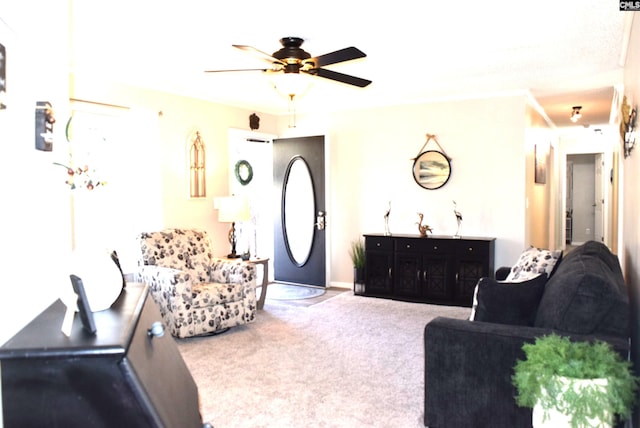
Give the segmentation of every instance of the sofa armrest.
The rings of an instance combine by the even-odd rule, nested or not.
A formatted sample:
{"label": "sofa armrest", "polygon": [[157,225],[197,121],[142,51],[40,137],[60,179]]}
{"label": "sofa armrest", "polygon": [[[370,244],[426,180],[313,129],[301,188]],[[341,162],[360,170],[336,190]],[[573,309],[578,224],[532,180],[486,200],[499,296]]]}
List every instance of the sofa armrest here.
{"label": "sofa armrest", "polygon": [[[507,325],[438,317],[427,324],[424,331],[425,357],[425,407],[424,420],[425,426],[440,428],[469,426],[480,427],[495,427],[500,426],[531,427],[531,409],[518,407],[515,401],[516,390],[511,381],[515,364],[518,359],[524,359],[523,344],[534,342],[536,337],[551,334],[554,330],[531,327]],[[589,335],[570,335],[555,331],[559,335],[568,336],[573,340],[591,341],[597,339],[611,343],[618,352],[625,353],[629,343],[622,338],[600,337]]]}
{"label": "sofa armrest", "polygon": [[498,268],[495,273],[495,279],[498,281],[505,281],[511,271],[511,267],[508,267],[504,266]]}

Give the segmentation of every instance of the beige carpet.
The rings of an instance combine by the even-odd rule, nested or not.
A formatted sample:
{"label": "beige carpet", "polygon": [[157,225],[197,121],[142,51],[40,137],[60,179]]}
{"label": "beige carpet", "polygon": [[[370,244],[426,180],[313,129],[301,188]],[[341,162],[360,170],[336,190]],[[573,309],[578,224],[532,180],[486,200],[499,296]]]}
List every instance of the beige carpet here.
{"label": "beige carpet", "polygon": [[200,390],[203,419],[210,422],[217,428],[253,427],[423,427],[423,328],[429,320],[438,315],[467,318],[470,309],[400,302],[356,296],[349,292],[343,292],[311,306],[296,306],[283,301],[267,300],[255,323],[235,328],[219,336],[178,340],[178,346]]}

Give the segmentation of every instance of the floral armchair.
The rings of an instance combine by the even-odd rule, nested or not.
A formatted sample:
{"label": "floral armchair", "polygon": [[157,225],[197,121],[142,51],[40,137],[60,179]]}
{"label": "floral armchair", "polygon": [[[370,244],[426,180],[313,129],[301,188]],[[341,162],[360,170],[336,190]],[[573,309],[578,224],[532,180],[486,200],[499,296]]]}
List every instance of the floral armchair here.
{"label": "floral armchair", "polygon": [[165,324],[173,336],[181,338],[218,333],[235,326],[254,322],[256,315],[256,269],[254,265],[240,260],[213,258],[210,240],[205,231],[189,229],[167,229],[155,232],[142,232],[137,238],[141,251],[135,280],[148,284],[152,297],[158,305]]}

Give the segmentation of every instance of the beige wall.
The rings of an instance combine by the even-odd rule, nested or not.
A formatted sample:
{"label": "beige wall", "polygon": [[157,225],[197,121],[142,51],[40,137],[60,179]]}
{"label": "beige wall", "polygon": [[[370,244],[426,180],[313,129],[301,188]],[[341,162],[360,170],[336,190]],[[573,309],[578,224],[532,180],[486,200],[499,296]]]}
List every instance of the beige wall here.
{"label": "beige wall", "polygon": [[[333,283],[351,283],[353,273],[347,250],[350,241],[365,233],[382,233],[384,229],[383,215],[390,200],[391,204],[390,228],[392,233],[417,233],[417,212],[422,212],[436,235],[454,235],[456,227],[452,200],[456,201],[463,216],[462,235],[496,237],[496,266],[513,263],[522,249],[531,244],[526,238],[525,212],[526,208],[526,187],[533,170],[531,152],[534,142],[541,137],[533,131],[528,137],[525,128],[532,123],[538,126],[537,121],[527,117],[528,98],[525,94],[484,99],[461,100],[300,117],[294,130],[289,129],[284,117],[280,123],[280,133],[284,136],[326,134],[330,145],[330,160],[331,164],[329,221],[331,246],[330,255]],[[411,172],[413,161],[426,140],[426,133],[436,134],[443,149],[452,159],[452,177],[443,188],[429,191],[417,186]],[[436,149],[431,144],[425,149]]]}
{"label": "beige wall", "polygon": [[[229,195],[228,134],[229,128],[249,129],[249,117],[253,111],[224,106],[196,99],[121,85],[105,83],[71,75],[71,98],[119,105],[150,112],[158,116],[158,133],[149,132],[149,137],[157,140],[150,146],[159,153],[149,154],[149,158],[143,156],[138,160],[142,168],[150,158],[161,162],[161,181],[147,180],[143,190],[155,193],[162,199],[154,206],[160,206],[162,210],[161,227],[194,227],[207,230],[211,234],[215,253],[227,253],[229,245],[227,238],[229,224],[218,223],[213,206],[213,197]],[[195,199],[189,198],[188,154],[187,147],[190,135],[197,129],[206,144],[207,197]],[[271,132],[275,130],[276,119],[272,116],[260,113],[260,132]],[[136,206],[137,211],[152,207]],[[156,216],[157,212],[149,215]]]}

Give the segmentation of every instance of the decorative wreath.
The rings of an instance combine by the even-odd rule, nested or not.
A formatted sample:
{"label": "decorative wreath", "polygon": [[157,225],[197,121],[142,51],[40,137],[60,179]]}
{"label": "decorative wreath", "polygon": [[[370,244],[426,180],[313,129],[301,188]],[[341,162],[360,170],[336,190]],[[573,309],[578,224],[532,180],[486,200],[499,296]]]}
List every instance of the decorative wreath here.
{"label": "decorative wreath", "polygon": [[253,172],[251,164],[245,160],[239,160],[235,165],[235,174],[236,178],[242,185],[246,185],[252,180],[253,176]]}

